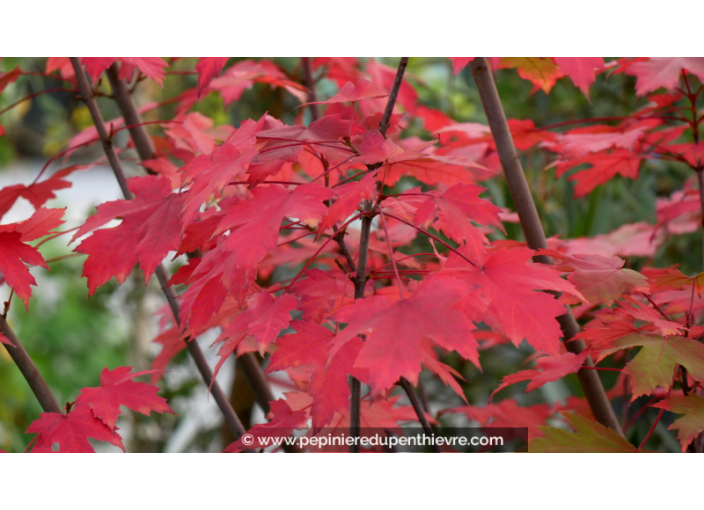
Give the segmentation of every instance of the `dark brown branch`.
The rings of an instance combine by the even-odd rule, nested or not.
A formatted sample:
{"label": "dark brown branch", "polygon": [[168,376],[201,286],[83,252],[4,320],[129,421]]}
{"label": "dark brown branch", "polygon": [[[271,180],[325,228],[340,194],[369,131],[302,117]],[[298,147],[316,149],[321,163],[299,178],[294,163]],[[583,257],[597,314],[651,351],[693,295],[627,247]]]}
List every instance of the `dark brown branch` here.
{"label": "dark brown branch", "polygon": [[[372,201],[366,201],[363,208],[365,214],[361,220],[360,246],[355,281],[355,299],[363,298],[367,279],[367,260],[372,218]],[[361,382],[351,375],[350,380],[351,397],[350,414],[350,435],[355,438],[360,436],[361,420]],[[398,95],[408,61],[408,57],[402,57],[399,64],[397,73],[383,115],[379,131],[385,136]],[[359,442],[354,442],[350,448],[350,453],[359,453]],[[344,238],[338,236],[336,240],[341,247],[344,243]],[[375,166],[370,166],[368,170],[374,170]]]}
{"label": "dark brown branch", "polygon": [[[399,383],[406,393],[417,416],[422,426],[426,435],[431,436],[435,436],[435,432],[428,421],[424,411],[419,402],[415,394],[414,389],[410,382],[406,378],[402,377]],[[441,453],[439,446],[433,442],[432,446],[434,453]]]}
{"label": "dark brown branch", "polygon": [[[130,126],[129,130],[141,161],[149,160],[155,158],[155,151],[151,139],[144,126],[131,94],[124,80],[120,79],[117,64],[113,64],[107,72],[113,91],[113,95],[126,122]],[[253,353],[247,353],[239,357],[239,365],[244,371],[246,378],[256,397],[257,402],[267,415],[271,406],[269,402],[275,400],[258,361]]]}
{"label": "dark brown branch", "polygon": [[[500,161],[529,247],[533,249],[547,249],[546,237],[516,150],[494,80],[485,57],[478,57],[471,62],[471,68],[497,149]],[[623,433],[596,370],[587,370],[578,371],[578,377],[593,414],[598,422],[613,429],[623,436]],[[567,350],[576,354],[581,353],[586,348],[582,341],[569,341],[581,330],[569,309],[566,314],[558,317]],[[585,363],[585,367],[593,367],[592,359],[588,357]],[[550,262],[549,257],[535,257],[542,262]]]}
{"label": "dark brown branch", "polygon": [[399,63],[397,72],[380,125],[379,130],[384,137],[389,127],[391,118],[403,79],[409,58],[407,57],[402,57]]}
{"label": "dark brown branch", "polygon": [[141,161],[152,160],[155,156],[155,150],[152,142],[146,130],[142,125],[143,122],[129,91],[127,85],[123,80],[119,78],[119,71],[118,64],[114,62],[106,72],[113,91],[113,96],[118,105],[127,126],[130,126],[129,131]]}
{"label": "dark brown branch", "polygon": [[45,412],[50,412],[62,414],[62,410],[53,394],[31,358],[8,324],[5,318],[0,315],[0,331],[14,346],[3,345],[19,369],[25,379]]}
{"label": "dark brown branch", "polygon": [[[124,172],[107,132],[102,116],[99,110],[87,78],[78,58],[70,57],[78,81],[82,96],[88,108],[99,135],[109,162],[126,199],[133,199],[133,195],[127,187]],[[190,338],[187,342],[188,349],[205,383],[211,387],[211,391],[216,402],[220,408],[231,431],[238,438],[243,434],[245,430],[226,396],[217,382],[213,379],[212,372],[198,343]],[[180,323],[180,308],[172,289],[166,285],[168,280],[163,266],[159,265],[155,272],[175,318],[176,324]]]}

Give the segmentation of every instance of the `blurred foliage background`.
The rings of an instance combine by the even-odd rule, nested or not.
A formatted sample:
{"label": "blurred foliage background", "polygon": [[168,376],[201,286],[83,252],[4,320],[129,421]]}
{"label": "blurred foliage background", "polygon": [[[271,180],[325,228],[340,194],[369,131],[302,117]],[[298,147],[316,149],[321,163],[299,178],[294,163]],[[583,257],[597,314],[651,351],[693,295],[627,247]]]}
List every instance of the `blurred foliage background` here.
{"label": "blurred foliage background", "polygon": [[[32,270],[39,282],[26,314],[20,302],[13,302],[9,320],[61,402],[73,401],[82,387],[98,385],[101,368],[131,365],[144,370],[159,349],[150,343],[157,332],[155,313],[163,302],[159,291],[145,287],[138,271],[119,289],[113,279],[89,299],[85,281],[81,276],[82,257],[53,261],[51,272]],[[655,223],[655,199],[678,190],[691,175],[675,162],[649,161],[642,166],[638,181],[617,177],[587,196],[575,200],[572,183],[566,175],[556,179],[545,151],[532,150],[521,157],[548,236],[571,238],[608,233],[625,224],[641,221]],[[46,62],[44,58],[0,59],[0,71],[9,71],[17,65],[39,74],[21,77],[0,95],[0,111],[29,94],[56,88],[1,114],[0,122],[7,134],[0,138],[0,178],[31,161],[38,168],[64,148],[73,136],[91,124],[89,113],[62,81],[42,76]],[[624,75],[599,75],[592,89],[590,103],[568,78],[559,80],[548,96],[510,70],[498,70],[497,84],[508,118],[530,119],[539,127],[573,119],[627,115],[641,106],[634,92],[634,78]],[[149,418],[134,414],[119,423],[129,451],[162,451],[172,448],[187,451],[219,451],[225,443],[217,418],[198,421],[203,410],[192,403],[205,398],[196,372],[183,352],[170,365],[171,372],[162,380],[163,394],[180,416],[154,415]],[[440,109],[458,122],[486,122],[469,68],[454,77],[448,58],[411,58],[406,78],[414,85],[424,105]],[[4,349],[0,351],[0,449],[22,451],[31,438],[23,432],[42,411]],[[266,112],[291,124],[298,101],[284,90],[257,83],[226,109],[218,94],[208,94],[193,109],[221,124],[237,125],[249,118],[258,119]],[[471,405],[483,406],[503,376],[521,369],[532,350],[501,346],[481,353],[483,372],[453,356],[444,359],[465,377],[464,389]],[[138,105],[173,98],[196,84],[195,59],[184,58],[172,61],[163,88],[148,79],[136,88],[135,99]],[[679,263],[685,273],[701,272],[701,232],[670,238],[650,263],[660,268]],[[514,398],[523,406],[542,402],[552,403],[581,392],[574,374],[526,395],[524,382],[503,390],[497,399]],[[433,412],[463,402],[440,382],[430,377],[421,378]],[[482,183],[498,206],[513,208],[505,181],[498,178]],[[655,449],[677,451],[679,447],[663,419],[650,442]],[[649,409],[628,432],[629,439],[637,445],[653,423],[657,409]],[[231,385],[240,389],[239,405],[247,421],[261,419],[237,375]],[[47,260],[70,252],[61,237],[41,247]],[[278,58],[273,61],[293,77],[300,75],[299,58]],[[328,98],[336,92],[336,85],[324,78],[317,83],[318,98]],[[99,102],[106,120],[119,116],[115,104],[103,99]],[[175,105],[145,115],[146,121],[172,117]],[[50,206],[70,206],[70,190],[62,190]],[[85,159],[97,159],[101,149],[98,144],[78,154]],[[432,138],[419,125],[411,124],[404,134]],[[519,224],[507,224],[507,238],[522,239]],[[612,372],[600,373],[607,389],[614,385],[617,376]],[[419,237],[411,251],[429,251],[432,247]],[[636,270],[644,261],[633,256],[626,264]],[[195,423],[190,434],[182,431],[185,419]],[[644,403],[636,400],[630,407],[631,416]],[[398,59],[377,59],[394,67]],[[279,272],[274,277],[286,279],[290,275]],[[183,438],[174,442],[177,431]]]}

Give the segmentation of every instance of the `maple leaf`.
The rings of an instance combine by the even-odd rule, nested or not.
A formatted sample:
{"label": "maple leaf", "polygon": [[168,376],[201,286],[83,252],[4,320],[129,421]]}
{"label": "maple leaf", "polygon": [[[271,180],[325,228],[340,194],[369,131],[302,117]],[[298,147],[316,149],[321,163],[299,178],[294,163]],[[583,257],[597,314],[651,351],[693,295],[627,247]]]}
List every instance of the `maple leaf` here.
{"label": "maple leaf", "polygon": [[595,80],[595,70],[602,68],[604,64],[603,57],[552,57],[555,62],[563,73],[570,77],[572,81],[582,92],[589,99],[589,89]]}
{"label": "maple leaf", "polygon": [[355,181],[344,184],[335,189],[338,197],[328,210],[327,215],[323,217],[319,227],[319,232],[324,232],[339,222],[347,219],[359,206],[361,200],[365,199],[369,200],[373,199],[376,194],[376,180],[374,174],[368,174],[359,181]]}
{"label": "maple leaf", "polygon": [[215,369],[214,376],[218,373],[220,368],[246,336],[251,335],[254,339],[256,345],[262,354],[266,351],[270,343],[277,337],[281,330],[286,329],[291,321],[290,312],[296,309],[298,302],[296,297],[287,293],[275,299],[269,292],[260,292],[247,300],[247,309],[239,314],[213,343],[224,342],[217,354],[221,357]]}
{"label": "maple leaf", "polygon": [[211,84],[211,89],[219,90],[226,107],[234,101],[239,100],[243,92],[255,83],[264,83],[283,88],[293,95],[303,103],[307,96],[307,89],[297,82],[290,80],[282,70],[271,61],[264,60],[257,62],[248,59],[236,63],[227,69],[223,75],[214,79]]}
{"label": "maple leaf", "polygon": [[574,429],[575,433],[562,429],[544,426],[539,427],[545,436],[529,440],[529,452],[534,453],[632,453],[637,451],[635,447],[613,430],[576,414],[561,413]]}
{"label": "maple leaf", "polygon": [[470,246],[471,252],[481,251],[487,242],[485,235],[471,223],[475,221],[483,225],[493,226],[504,232],[503,224],[499,218],[501,209],[485,199],[478,197],[486,188],[473,184],[455,184],[441,194],[431,198],[419,205],[415,215],[415,222],[420,225],[427,225],[432,222],[436,228],[443,231],[446,235],[459,243],[463,242]]}
{"label": "maple leaf", "polygon": [[[455,253],[451,253],[440,276],[445,275],[463,279],[476,287],[461,306],[475,321],[484,321],[503,333],[517,346],[524,339],[535,348],[554,355],[559,354],[562,332],[555,318],[565,313],[564,305],[548,294],[535,290],[550,290],[569,293],[583,299],[572,284],[560,278],[557,272],[545,266],[529,262],[534,253],[526,248],[519,247],[511,249],[495,249],[479,255],[474,266]],[[508,294],[504,289],[512,289]]]}
{"label": "maple leaf", "polygon": [[86,66],[86,71],[95,82],[105,70],[113,64],[116,59],[120,59],[123,64],[120,70],[120,78],[127,80],[131,80],[135,66],[144,74],[163,87],[164,71],[163,69],[170,66],[164,60],[158,57],[81,57],[81,63]]}
{"label": "maple leaf", "polygon": [[53,176],[53,177],[41,182],[28,185],[20,184],[6,187],[0,190],[0,219],[10,209],[17,199],[21,197],[27,199],[37,210],[41,207],[49,200],[56,197],[54,191],[71,187],[71,182]]}
{"label": "maple leaf", "polygon": [[92,410],[87,406],[77,404],[68,414],[50,413],[41,413],[39,418],[31,423],[26,433],[37,433],[32,451],[34,453],[53,453],[53,445],[58,443],[59,447],[58,452],[65,453],[94,453],[95,451],[88,440],[90,438],[110,443],[125,451],[121,437],[107,426],[99,419],[95,417]]}
{"label": "maple leaf", "polygon": [[536,358],[536,362],[539,370],[527,370],[508,375],[503,378],[498,388],[491,394],[491,398],[502,389],[510,385],[523,381],[530,380],[526,392],[532,391],[540,387],[549,382],[555,381],[571,373],[576,373],[584,363],[590,352],[586,349],[581,354],[565,353],[555,356],[544,356]]}
{"label": "maple leaf", "polygon": [[[383,137],[379,131],[371,131],[366,133],[358,148],[360,154],[359,161],[369,165],[379,163],[384,163],[385,185],[392,186],[404,175],[410,175],[427,184],[433,185],[443,183],[448,185],[465,182],[475,181],[468,169],[488,170],[481,165],[467,159],[454,158],[437,155],[428,152],[436,142],[428,142],[414,143],[405,149],[392,141]],[[415,140],[408,140],[402,141],[409,145]]]}
{"label": "maple leaf", "polygon": [[302,318],[311,322],[321,323],[327,314],[343,305],[345,298],[350,299],[354,296],[354,285],[348,276],[339,271],[323,271],[319,269],[313,268],[306,271],[306,278],[296,281],[287,291],[301,299],[297,309],[303,313]]}
{"label": "maple leaf", "polygon": [[297,333],[283,336],[276,340],[277,349],[272,355],[266,371],[269,372],[304,366],[313,366],[308,393],[312,397],[311,412],[314,429],[319,429],[330,423],[336,413],[344,413],[349,411],[350,393],[347,374],[362,375],[352,367],[362,346],[362,340],[358,337],[347,343],[328,361],[328,352],[331,348],[334,335],[330,330],[314,323],[303,321],[292,321],[291,326]]}
{"label": "maple leaf", "polygon": [[389,95],[383,93],[370,81],[364,79],[360,79],[355,83],[348,82],[340,89],[338,93],[328,100],[308,103],[300,106],[315,104],[329,104],[351,102],[355,102],[367,99],[371,99],[387,97]]}
{"label": "maple leaf", "polygon": [[[82,276],[88,279],[89,295],[114,276],[121,285],[139,261],[146,283],[169,251],[177,251],[183,233],[179,216],[185,200],[183,196],[172,194],[170,179],[159,176],[133,177],[127,181],[128,188],[136,197],[131,200],[118,200],[104,203],[97,207],[97,213],[89,218],[73,237],[72,241],[93,230],[92,235],[81,243],[74,251],[89,255],[84,264]],[[120,218],[123,222],[117,227],[93,231],[109,221]]]}
{"label": "maple leaf", "polygon": [[156,370],[149,370],[131,373],[132,367],[118,367],[113,370],[104,368],[101,374],[101,386],[94,388],[83,388],[76,401],[76,405],[84,405],[92,410],[94,416],[98,418],[114,432],[120,411],[120,406],[125,406],[132,410],[148,416],[151,412],[176,414],[166,402],[164,398],[157,396],[159,388],[150,384],[131,381],[136,377],[148,374],[153,374]]}
{"label": "maple leaf", "polygon": [[704,431],[704,398],[695,394],[691,394],[687,396],[672,396],[658,403],[652,404],[652,407],[664,409],[677,414],[685,415],[673,422],[668,428],[668,430],[679,430],[678,437],[682,446],[682,453],[686,452],[689,445],[700,433]]}
{"label": "maple leaf", "polygon": [[476,341],[471,333],[475,328],[471,321],[453,307],[469,290],[463,282],[454,278],[424,280],[410,297],[394,303],[382,295],[356,300],[354,304],[344,307],[331,316],[332,320],[349,324],[346,328],[337,335],[331,353],[331,357],[346,343],[361,334],[367,334],[366,340],[355,363],[356,368],[369,370],[369,383],[375,396],[393,386],[402,376],[415,384],[425,355],[421,344],[424,338],[430,339],[437,345],[449,350],[455,350],[478,367],[480,367]]}
{"label": "maple leaf", "polygon": [[452,61],[453,73],[455,76],[466,67],[470,62],[474,60],[475,57],[448,57]]}
{"label": "maple leaf", "polygon": [[198,74],[198,95],[201,95],[202,91],[206,89],[212,80],[214,78],[219,75],[226,63],[229,57],[200,57],[195,69]]}
{"label": "maple leaf", "polygon": [[219,192],[237,176],[245,173],[255,153],[253,145],[255,141],[254,136],[249,138],[238,147],[226,142],[215,148],[211,154],[198,156],[182,168],[183,173],[184,185],[193,182],[188,192],[183,213],[183,220],[185,225],[189,225],[196,216],[201,206],[212,193]]}
{"label": "maple leaf", "polygon": [[294,217],[301,221],[317,222],[328,211],[323,202],[335,196],[333,191],[316,183],[311,183],[289,190],[277,185],[261,186],[252,190],[253,198],[239,203],[229,209],[219,224],[216,235],[231,229],[230,235],[221,237],[216,248],[205,255],[193,275],[194,278],[203,278],[206,274],[214,276],[221,273],[224,285],[230,289],[236,286],[236,292],[242,296],[255,276],[257,265],[267,253],[274,253],[281,223],[286,216]]}
{"label": "maple leaf", "polygon": [[702,81],[704,81],[704,57],[652,57],[648,60],[643,62],[636,62],[628,67],[626,74],[632,75],[638,78],[635,89],[638,95],[643,95],[662,87],[668,90],[674,89],[678,85],[683,69],[695,75]]}
{"label": "maple leaf", "polygon": [[638,353],[624,368],[622,372],[631,376],[632,388],[632,401],[642,395],[652,394],[655,389],[659,386],[666,389],[670,388],[675,367],[678,364],[686,368],[691,376],[697,381],[704,381],[704,345],[695,340],[680,336],[665,337],[639,334],[632,334],[613,340],[606,345],[600,347],[598,361],[619,350],[639,346],[643,347]]}
{"label": "maple leaf", "polygon": [[505,57],[501,59],[501,68],[517,68],[519,74],[522,78],[530,81],[538,88],[548,94],[558,78],[564,75],[550,58],[540,57]]}
{"label": "maple leaf", "polygon": [[684,275],[679,269],[671,269],[665,273],[649,278],[651,282],[651,289],[654,294],[665,290],[675,290],[684,288],[692,285],[694,289],[700,297],[701,293],[704,288],[704,273],[699,273],[698,275],[691,277]]}
{"label": "maple leaf", "polygon": [[649,287],[646,277],[635,271],[623,268],[625,261],[618,257],[605,257],[594,254],[578,254],[570,256],[565,256],[548,250],[541,252],[550,256],[562,258],[565,262],[559,268],[570,272],[567,278],[591,304],[601,302],[610,306],[622,293],[632,291],[649,292]]}
{"label": "maple leaf", "polygon": [[598,186],[604,184],[617,175],[632,179],[637,179],[639,167],[643,157],[634,154],[626,150],[621,149],[610,152],[599,152],[589,154],[580,159],[572,160],[558,164],[557,173],[558,177],[571,168],[583,163],[592,164],[591,168],[579,171],[568,178],[576,182],[575,193],[576,198],[586,195]]}
{"label": "maple leaf", "polygon": [[65,209],[50,209],[40,208],[27,220],[17,223],[0,225],[0,270],[6,282],[23,301],[27,310],[32,292],[30,285],[36,285],[36,281],[25,264],[39,266],[49,270],[48,266],[37,249],[25,243],[47,235],[54,229],[63,223],[62,219]]}
{"label": "maple leaf", "polygon": [[170,362],[178,353],[187,348],[186,341],[181,335],[178,327],[173,327],[159,334],[152,343],[161,344],[162,348],[158,355],[153,359],[152,366],[153,370],[150,382],[153,386],[159,381],[165,370]]}

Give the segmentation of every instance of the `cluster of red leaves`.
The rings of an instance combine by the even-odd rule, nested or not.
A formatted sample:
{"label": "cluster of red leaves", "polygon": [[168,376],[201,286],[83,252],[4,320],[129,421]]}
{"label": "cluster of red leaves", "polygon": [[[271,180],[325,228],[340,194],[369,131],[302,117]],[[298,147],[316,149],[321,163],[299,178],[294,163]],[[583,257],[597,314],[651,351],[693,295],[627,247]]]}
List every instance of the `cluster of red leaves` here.
{"label": "cluster of red leaves", "polygon": [[29,426],[27,433],[37,433],[28,447],[34,453],[60,452],[65,453],[88,453],[95,452],[88,438],[109,443],[125,450],[116,423],[121,411],[120,407],[124,406],[136,412],[149,416],[151,412],[175,414],[164,398],[157,396],[158,388],[146,383],[131,381],[136,377],[157,372],[153,370],[130,373],[133,367],[119,367],[113,370],[103,369],[99,387],[82,389],[75,403],[68,404],[66,414],[45,412]]}
{"label": "cluster of red leaves", "polygon": [[[349,425],[349,374],[372,389],[362,410],[363,427],[387,427],[414,417],[388,394],[402,377],[415,384],[423,367],[464,398],[457,372],[439,360],[451,350],[481,369],[479,351],[497,343],[528,344],[536,350],[536,368],[507,376],[496,391],[525,380],[530,391],[580,369],[587,356],[566,353],[557,319],[571,305],[591,321],[580,336],[599,361],[610,355],[624,362],[623,350],[641,348],[623,368],[635,398],[645,394],[660,397],[659,407],[687,415],[676,423],[684,449],[704,428],[702,398],[690,392],[704,379],[703,329],[695,325],[704,312],[700,279],[683,276],[676,269],[631,271],[619,256],[652,256],[665,235],[691,231],[701,219],[698,189],[688,188],[658,204],[658,225],[634,224],[597,239],[551,240],[552,266],[531,261],[535,253],[519,242],[491,241],[487,235],[503,231],[501,210],[481,195],[486,190],[477,183],[500,173],[496,147],[486,125],[455,122],[441,112],[421,105],[413,85],[404,80],[386,137],[378,129],[396,70],[370,59],[364,67],[355,59],[313,58],[311,68],[339,85],[338,94],[317,103],[323,115],[306,126],[301,113],[292,126],[268,115],[231,129],[188,110],[205,94],[219,94],[227,105],[256,83],[282,88],[304,103],[310,91],[271,62],[243,60],[225,69],[227,59],[203,57],[196,66],[198,85],[175,99],[178,117],[154,138],[158,156],[143,165],[156,174],[127,181],[136,198],[102,204],[73,237],[85,237],[75,250],[87,256],[83,272],[91,292],[114,276],[121,283],[138,263],[147,281],[167,254],[197,253],[168,282],[182,291],[180,326],[167,329],[155,340],[164,346],[153,367],[162,370],[187,341],[213,328],[220,328],[217,372],[230,355],[256,351],[269,357],[267,372],[284,371],[299,390],[273,403],[268,424],[254,426],[253,435],[300,428],[345,427]],[[516,147],[522,151],[543,149],[556,156],[551,166],[559,177],[571,170],[577,197],[619,175],[633,180],[648,159],[672,159],[701,172],[704,153],[697,135],[699,116],[687,117],[700,92],[691,90],[692,76],[704,78],[704,58],[624,59],[605,63],[602,58],[491,58],[492,68],[517,68],[519,75],[547,93],[561,76],[568,76],[586,96],[598,73],[624,73],[637,77],[636,92],[649,98],[647,105],[624,119],[606,119],[569,131],[536,127],[531,120],[509,120]],[[1,227],[0,268],[9,284],[26,303],[33,280],[23,264],[45,265],[39,253],[25,243],[49,232],[26,225],[47,212],[40,208],[30,221]],[[462,412],[483,424],[529,426],[533,438],[542,434],[537,428],[558,410],[589,414],[584,399],[573,399],[564,406],[520,408],[509,399],[483,407],[467,406],[443,412]],[[118,441],[115,431],[116,406],[87,408],[84,393],[69,415],[44,417],[30,429],[39,434],[42,449],[61,434],[49,432],[53,422],[98,439]],[[93,78],[117,61],[123,78],[132,79],[136,71],[162,84],[166,62],[154,58],[82,59]],[[4,212],[21,196],[39,208],[66,182],[55,176],[41,183],[0,190],[0,206]],[[362,242],[357,219],[374,217],[368,243],[367,283],[363,298],[353,299]],[[592,421],[570,420],[587,446],[614,439]],[[419,118],[436,139],[430,142],[400,135],[411,120]],[[401,252],[418,236],[429,237],[434,254]],[[72,81],[72,72],[61,59],[51,59],[46,67]],[[273,270],[282,266],[301,269],[290,280],[272,281]],[[538,446],[544,449],[567,439],[550,431]],[[397,194],[388,191],[402,179],[416,184]],[[473,58],[453,58],[456,74]],[[123,220],[118,227],[99,229],[114,218]],[[18,78],[10,73],[0,77],[0,84]],[[683,390],[672,389],[680,372]],[[93,131],[76,138],[90,141]],[[237,442],[228,451],[242,450]]]}

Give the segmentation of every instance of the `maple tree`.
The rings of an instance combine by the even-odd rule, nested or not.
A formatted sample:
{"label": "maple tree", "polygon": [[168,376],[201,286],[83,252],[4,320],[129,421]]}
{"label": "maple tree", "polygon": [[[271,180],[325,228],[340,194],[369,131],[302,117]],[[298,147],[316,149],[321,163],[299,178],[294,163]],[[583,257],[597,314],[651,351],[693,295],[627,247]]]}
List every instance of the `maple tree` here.
{"label": "maple tree", "polygon": [[[462,415],[484,427],[527,427],[530,452],[641,452],[662,420],[668,418],[683,451],[703,451],[704,272],[689,276],[676,267],[655,267],[655,254],[672,237],[703,232],[704,144],[701,140],[704,58],[453,57],[445,61],[454,74],[473,78],[487,123],[460,122],[421,100],[419,80],[407,72],[408,57],[393,68],[373,59],[303,58],[288,70],[266,59],[50,58],[42,74],[62,81],[83,102],[93,124],[75,135],[31,183],[16,183],[0,190],[0,217],[24,198],[36,211],[21,222],[0,224],[0,271],[3,281],[27,308],[37,284],[28,267],[51,268],[38,248],[45,241],[71,233],[72,255],[80,256],[89,296],[114,279],[122,285],[138,266],[146,285],[155,276],[166,302],[155,343],[162,347],[148,371],[105,367],[98,387],[84,389],[63,410],[7,319],[12,296],[0,321],[0,339],[45,411],[29,427],[32,452],[93,452],[89,438],[125,449],[117,425],[122,406],[142,414],[174,412],[155,386],[180,352],[188,350],[233,439],[223,450],[234,453],[266,446],[260,438],[303,430],[312,438],[323,430],[393,429],[413,420],[432,433],[447,415]],[[586,200],[613,181],[641,179],[651,165],[672,164],[687,174],[682,187],[658,199],[651,216],[597,236],[547,236],[541,197],[521,165],[530,158],[539,158],[542,179],[566,184],[573,193],[568,200]],[[568,79],[592,105],[596,79],[622,76],[637,106],[625,115],[571,119],[545,126],[532,119],[507,119],[495,81],[511,71],[544,96]],[[103,203],[76,229],[60,230],[65,210],[45,206],[72,185],[69,176],[108,162],[124,198]],[[227,107],[257,84],[296,104],[285,116],[265,113],[232,125],[200,113],[200,104],[214,98]],[[267,420],[251,427],[215,379],[224,365],[235,358]],[[501,381],[479,400],[470,398],[460,366],[470,366],[479,379],[492,369],[485,356],[510,351],[536,366],[500,375]],[[513,386],[527,381],[527,393],[565,377],[579,382],[565,402],[521,405]],[[144,85],[168,88],[170,76],[196,74],[185,89],[160,102],[139,105],[134,91]],[[444,396],[465,404],[441,409],[427,399],[421,380],[426,376],[438,381]],[[212,369],[196,338],[213,331],[218,361]],[[77,150],[100,144],[101,156],[88,164],[70,164]],[[0,92],[31,72],[21,65],[0,74]],[[631,432],[652,408],[659,409],[642,435]],[[500,183],[507,185],[511,201],[499,203],[491,190]],[[136,154],[143,174],[130,177],[124,166]],[[105,120],[107,105],[119,112],[118,118]],[[181,261],[171,276],[163,263]],[[619,373],[606,388],[607,372]],[[53,161],[63,167],[46,176]],[[246,431],[256,442],[242,443]],[[150,374],[150,383],[132,380]],[[283,378],[285,393],[276,399]]]}

